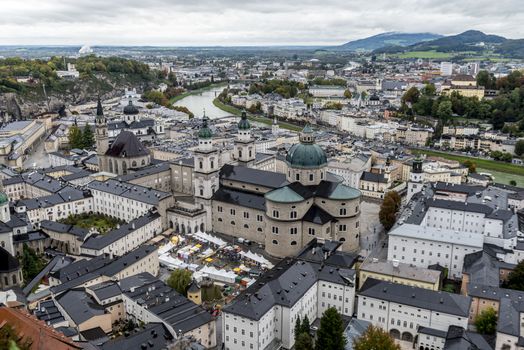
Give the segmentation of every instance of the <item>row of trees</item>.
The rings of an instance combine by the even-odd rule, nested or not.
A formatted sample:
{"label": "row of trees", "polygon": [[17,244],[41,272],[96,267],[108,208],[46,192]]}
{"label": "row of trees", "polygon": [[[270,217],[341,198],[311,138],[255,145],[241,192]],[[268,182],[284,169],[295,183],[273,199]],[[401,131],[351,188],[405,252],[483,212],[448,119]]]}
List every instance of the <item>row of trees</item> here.
{"label": "row of trees", "polygon": [[276,93],[280,95],[284,98],[289,98],[296,97],[299,91],[305,88],[303,84],[297,82],[286,80],[272,79],[274,80],[267,80],[251,84],[249,90],[249,94],[260,94],[262,95],[270,93]]}
{"label": "row of trees", "polygon": [[456,92],[449,95],[436,96],[435,85],[427,84],[423,89],[419,90],[415,87],[410,88],[403,96],[400,112],[407,115],[431,116],[438,119],[445,124],[452,123],[452,117],[456,115],[467,118],[484,119],[492,123],[495,129],[503,129],[505,122],[518,122],[517,132],[523,135],[524,129],[524,74],[519,71],[514,71],[506,77],[495,79],[494,76],[482,70],[477,77],[478,84],[490,88],[496,88],[500,94],[491,100],[479,99],[475,97],[465,97]]}
{"label": "row of trees", "polygon": [[95,142],[95,137],[90,125],[86,124],[82,132],[78,125],[74,124],[69,129],[68,137],[70,148],[90,149],[94,146]]}

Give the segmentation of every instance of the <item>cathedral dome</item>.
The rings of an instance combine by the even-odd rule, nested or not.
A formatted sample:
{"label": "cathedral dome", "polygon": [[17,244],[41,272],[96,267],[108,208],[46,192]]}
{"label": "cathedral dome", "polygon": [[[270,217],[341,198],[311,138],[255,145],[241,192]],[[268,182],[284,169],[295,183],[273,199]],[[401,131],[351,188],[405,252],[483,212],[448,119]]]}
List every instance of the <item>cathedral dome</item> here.
{"label": "cathedral dome", "polygon": [[323,149],[315,143],[312,128],[307,124],[300,136],[300,143],[292,146],[288,152],[286,160],[291,167],[302,168],[318,168],[327,164],[327,157]]}
{"label": "cathedral dome", "polygon": [[139,113],[139,111],[137,107],[133,105],[132,101],[130,100],[128,105],[124,107],[123,112],[124,114],[129,115],[135,115]]}
{"label": "cathedral dome", "polygon": [[251,127],[249,120],[247,119],[247,115],[245,111],[243,111],[242,114],[240,122],[238,124],[238,129],[241,130],[249,130]]}

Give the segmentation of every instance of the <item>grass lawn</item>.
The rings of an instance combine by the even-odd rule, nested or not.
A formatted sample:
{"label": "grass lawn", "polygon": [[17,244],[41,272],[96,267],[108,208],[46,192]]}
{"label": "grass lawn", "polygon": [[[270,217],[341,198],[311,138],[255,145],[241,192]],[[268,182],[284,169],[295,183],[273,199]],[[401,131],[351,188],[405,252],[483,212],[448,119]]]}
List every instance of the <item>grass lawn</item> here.
{"label": "grass lawn", "polygon": [[85,213],[83,214],[71,215],[65,219],[60,220],[61,223],[67,224],[84,228],[86,229],[95,228],[101,233],[103,234],[117,227],[117,225],[124,223],[121,220],[104,215],[100,214],[89,214]]}
{"label": "grass lawn", "polygon": [[439,52],[435,50],[430,50],[428,51],[419,51],[407,52],[395,55],[397,57],[403,59],[415,58],[428,59],[445,59],[450,58],[454,55],[452,53],[440,52]]}
{"label": "grass lawn", "polygon": [[516,181],[518,187],[524,187],[524,175],[518,175],[511,173],[501,172],[493,170],[490,170],[482,168],[477,168],[477,173],[487,173],[491,174],[494,178],[494,182],[503,184],[510,185],[510,181],[512,180]]}
{"label": "grass lawn", "polygon": [[[242,111],[237,108],[223,103],[217,98],[213,99],[213,104],[218,108],[233,115],[240,116]],[[248,119],[250,120],[268,125],[272,125],[273,121],[272,119],[251,114],[248,113]],[[282,122],[277,122],[281,128],[293,131],[301,131],[302,127],[290,123]]]}
{"label": "grass lawn", "polygon": [[170,104],[173,104],[188,96],[202,93],[202,92],[213,89],[214,88],[227,85],[227,82],[219,82],[221,83],[212,84],[206,87],[195,90],[191,90],[184,93],[180,95],[174,97],[169,100]]}
{"label": "grass lawn", "polygon": [[462,163],[467,160],[470,160],[476,163],[477,167],[483,169],[488,172],[493,171],[515,175],[524,176],[524,167],[515,165],[508,163],[471,157],[465,156],[461,156],[438,151],[420,150],[412,149],[412,154],[425,154],[429,156],[438,156],[446,159],[458,161]]}

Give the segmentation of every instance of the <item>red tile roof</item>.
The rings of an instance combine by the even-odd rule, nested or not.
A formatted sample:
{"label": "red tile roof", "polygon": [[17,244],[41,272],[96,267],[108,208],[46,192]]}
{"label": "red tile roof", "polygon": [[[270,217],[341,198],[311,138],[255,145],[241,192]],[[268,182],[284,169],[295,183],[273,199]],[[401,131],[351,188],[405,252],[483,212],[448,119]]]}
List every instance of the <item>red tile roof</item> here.
{"label": "red tile roof", "polygon": [[82,349],[81,346],[59,332],[55,330],[44,322],[39,320],[25,311],[6,307],[0,307],[0,328],[4,327],[7,324],[11,325],[18,334],[19,336],[32,341],[31,350],[46,350],[50,349],[57,350],[71,350]]}

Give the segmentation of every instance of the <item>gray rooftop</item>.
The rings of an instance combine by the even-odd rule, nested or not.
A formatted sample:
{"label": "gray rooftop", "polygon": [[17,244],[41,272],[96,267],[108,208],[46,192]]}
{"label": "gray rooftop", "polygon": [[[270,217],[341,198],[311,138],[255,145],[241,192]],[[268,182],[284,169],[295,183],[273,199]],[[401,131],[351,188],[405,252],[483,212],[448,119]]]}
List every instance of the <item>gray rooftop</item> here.
{"label": "gray rooftop", "polygon": [[384,300],[401,304],[449,314],[464,317],[468,317],[471,303],[471,298],[466,296],[439,291],[434,291],[426,289],[377,280],[372,278],[368,278],[358,293],[361,296]]}

